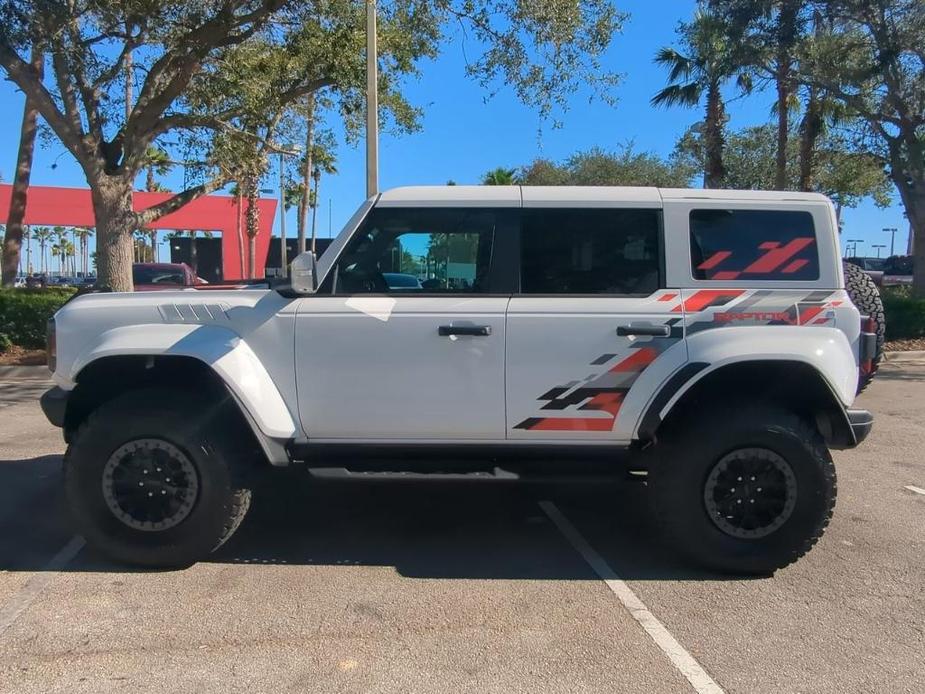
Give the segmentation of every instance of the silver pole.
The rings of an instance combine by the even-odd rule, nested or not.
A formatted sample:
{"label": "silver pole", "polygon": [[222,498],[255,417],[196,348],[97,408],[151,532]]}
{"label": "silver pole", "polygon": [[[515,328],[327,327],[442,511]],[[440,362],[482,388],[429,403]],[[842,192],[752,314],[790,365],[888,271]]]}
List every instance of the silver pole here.
{"label": "silver pole", "polygon": [[373,197],[378,194],[378,138],[377,47],[376,24],[376,0],[367,0],[367,107],[366,133],[367,157],[367,198]]}
{"label": "silver pole", "polygon": [[287,278],[287,256],[286,237],[285,214],[285,181],[283,155],[280,151],[279,156],[280,182],[280,258],[281,262],[280,277]]}

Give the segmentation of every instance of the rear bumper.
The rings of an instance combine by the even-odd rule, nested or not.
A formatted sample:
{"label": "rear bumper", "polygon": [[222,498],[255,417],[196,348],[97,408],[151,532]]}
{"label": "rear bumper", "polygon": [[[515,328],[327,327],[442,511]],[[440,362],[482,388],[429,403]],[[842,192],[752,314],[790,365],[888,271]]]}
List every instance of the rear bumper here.
{"label": "rear bumper", "polygon": [[40,398],[41,409],[50,423],[57,427],[62,428],[64,424],[67,403],[70,392],[64,390],[59,387],[55,386],[43,394]]}
{"label": "rear bumper", "polygon": [[868,410],[854,409],[849,409],[845,412],[851,431],[854,440],[853,445],[855,446],[864,441],[872,429],[873,421],[873,416]]}

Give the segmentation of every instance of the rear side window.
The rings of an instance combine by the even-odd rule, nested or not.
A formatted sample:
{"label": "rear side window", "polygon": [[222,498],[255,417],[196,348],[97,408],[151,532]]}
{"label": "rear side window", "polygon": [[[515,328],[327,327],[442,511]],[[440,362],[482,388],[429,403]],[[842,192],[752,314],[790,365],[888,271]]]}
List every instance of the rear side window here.
{"label": "rear side window", "polygon": [[690,211],[691,262],[693,278],[699,280],[814,280],[819,278],[818,250],[812,216],[809,212],[795,211],[700,209]]}
{"label": "rear side window", "polygon": [[521,292],[525,294],[580,294],[647,295],[659,289],[659,211],[645,209],[524,209],[521,239]]}

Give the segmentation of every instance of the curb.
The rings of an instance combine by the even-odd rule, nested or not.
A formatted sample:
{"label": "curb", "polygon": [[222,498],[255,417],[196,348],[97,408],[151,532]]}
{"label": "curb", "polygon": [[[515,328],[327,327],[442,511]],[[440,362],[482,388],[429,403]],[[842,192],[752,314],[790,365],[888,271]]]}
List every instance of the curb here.
{"label": "curb", "polygon": [[0,380],[41,380],[45,381],[50,380],[51,374],[46,366],[42,365],[30,366],[11,365],[7,366],[0,366]]}
{"label": "curb", "polygon": [[915,350],[913,351],[889,351],[884,353],[884,360],[889,363],[925,363],[925,350]]}

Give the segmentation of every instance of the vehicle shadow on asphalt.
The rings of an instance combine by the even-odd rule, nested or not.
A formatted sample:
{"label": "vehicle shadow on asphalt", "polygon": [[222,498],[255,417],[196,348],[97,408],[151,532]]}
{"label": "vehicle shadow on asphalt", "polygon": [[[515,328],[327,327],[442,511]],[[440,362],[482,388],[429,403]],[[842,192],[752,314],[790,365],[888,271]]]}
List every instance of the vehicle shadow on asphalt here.
{"label": "vehicle shadow on asphalt", "polygon": [[[345,482],[313,480],[303,470],[291,469],[262,474],[254,485],[254,499],[249,513],[233,539],[206,560],[211,563],[254,565],[392,566],[403,577],[426,579],[600,580],[540,508],[539,501],[551,500],[622,578],[637,580],[725,580],[733,577],[701,572],[665,548],[648,515],[644,484],[546,485],[480,482]],[[60,455],[0,462],[0,571],[41,571],[75,532],[61,490]],[[62,570],[77,572],[133,572],[141,570],[113,563],[89,547]]]}
{"label": "vehicle shadow on asphalt", "polygon": [[877,381],[901,381],[920,382],[925,381],[925,363],[921,364],[912,364],[890,363],[878,369],[873,386],[876,386]]}

